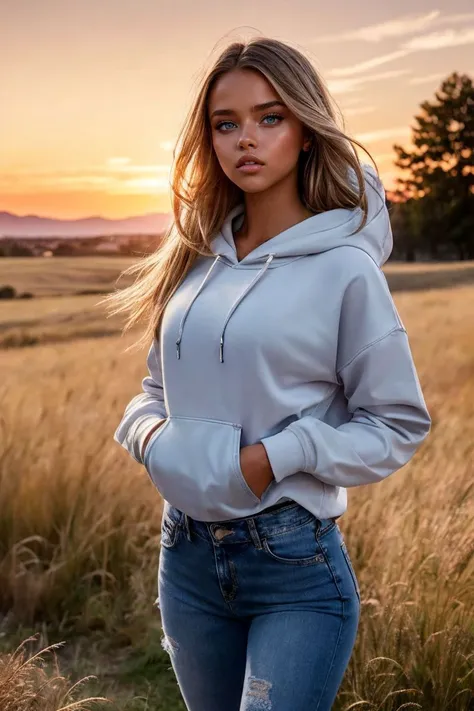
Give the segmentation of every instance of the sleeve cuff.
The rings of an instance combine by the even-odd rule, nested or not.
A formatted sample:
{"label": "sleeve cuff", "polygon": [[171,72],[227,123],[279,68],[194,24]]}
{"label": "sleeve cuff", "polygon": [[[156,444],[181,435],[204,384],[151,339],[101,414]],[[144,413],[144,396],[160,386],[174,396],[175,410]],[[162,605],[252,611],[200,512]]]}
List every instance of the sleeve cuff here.
{"label": "sleeve cuff", "polygon": [[114,439],[121,444],[138,463],[143,464],[142,455],[143,442],[150,431],[157,423],[165,418],[158,415],[148,414],[140,417],[131,425],[123,441],[118,440],[117,431],[114,436]]}
{"label": "sleeve cuff", "polygon": [[300,471],[304,471],[305,465],[305,454],[301,444],[297,436],[290,429],[285,429],[276,434],[260,440],[265,447],[275,479],[278,482],[284,478]]}

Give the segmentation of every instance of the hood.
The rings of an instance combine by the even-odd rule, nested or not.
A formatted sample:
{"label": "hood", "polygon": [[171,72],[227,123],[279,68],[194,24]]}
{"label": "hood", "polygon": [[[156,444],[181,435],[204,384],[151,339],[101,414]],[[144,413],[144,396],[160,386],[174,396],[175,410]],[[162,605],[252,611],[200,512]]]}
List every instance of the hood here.
{"label": "hood", "polygon": [[[385,263],[391,253],[393,245],[391,225],[385,201],[385,192],[382,184],[371,165],[363,163],[361,166],[364,172],[368,206],[367,223],[360,232],[353,234],[362,220],[362,208],[349,209],[345,208],[332,209],[305,219],[264,242],[239,261],[237,257],[233,234],[242,224],[244,217],[245,203],[238,203],[228,214],[221,227],[211,242],[211,250],[216,256],[199,287],[184,312],[180,325],[176,346],[178,360],[181,353],[181,342],[186,319],[194,302],[205,287],[212,272],[220,261],[237,267],[255,268],[256,274],[232,305],[223,324],[220,341],[220,362],[224,363],[224,340],[226,327],[235,310],[268,269],[300,257],[319,253],[345,246],[353,246],[367,252],[380,268]],[[349,171],[349,181],[357,189],[358,185],[355,173],[351,167]]]}
{"label": "hood", "polygon": [[[367,223],[361,231],[352,236],[362,218],[362,211],[359,207],[354,209],[342,208],[333,209],[312,216],[288,228],[260,245],[239,262],[237,258],[233,236],[243,223],[245,207],[244,203],[240,203],[231,210],[211,243],[212,252],[225,261],[235,265],[242,264],[248,268],[252,265],[259,265],[273,253],[275,266],[282,261],[318,253],[348,245],[357,247],[367,252],[379,266],[383,265],[390,255],[393,245],[389,217],[385,202],[385,192],[382,184],[371,165],[363,163],[362,167],[364,174],[368,205]],[[357,189],[358,185],[355,173],[351,167],[349,174],[349,182]]]}

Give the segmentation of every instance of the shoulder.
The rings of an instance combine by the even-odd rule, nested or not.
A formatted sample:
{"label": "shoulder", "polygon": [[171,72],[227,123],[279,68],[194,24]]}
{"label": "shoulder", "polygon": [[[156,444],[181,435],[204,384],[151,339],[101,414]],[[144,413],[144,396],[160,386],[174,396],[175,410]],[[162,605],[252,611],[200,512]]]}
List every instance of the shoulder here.
{"label": "shoulder", "polygon": [[339,260],[345,264],[350,271],[364,273],[374,273],[383,271],[368,251],[362,247],[359,247],[353,244],[345,244],[335,249],[341,250],[338,256]]}
{"label": "shoulder", "polygon": [[375,284],[388,288],[386,278],[382,269],[368,252],[361,247],[354,246],[353,244],[339,246],[327,251],[324,255],[327,268],[331,271],[333,278],[337,277],[341,289],[344,290],[352,284],[356,282],[362,283],[366,282]]}
{"label": "shoulder", "polygon": [[347,255],[342,270],[344,272],[341,293],[342,297],[341,304],[341,311],[360,322],[364,320],[382,324],[382,330],[391,328],[404,327],[394,301],[385,275],[381,267],[364,250],[350,246],[342,248]]}

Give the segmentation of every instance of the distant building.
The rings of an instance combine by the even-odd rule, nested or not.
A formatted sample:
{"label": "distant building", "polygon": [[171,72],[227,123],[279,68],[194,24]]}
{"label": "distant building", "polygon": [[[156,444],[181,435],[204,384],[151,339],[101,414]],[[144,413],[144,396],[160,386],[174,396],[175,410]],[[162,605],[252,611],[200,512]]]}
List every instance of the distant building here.
{"label": "distant building", "polygon": [[115,242],[108,241],[106,242],[105,241],[98,243],[95,248],[99,252],[111,252],[115,253],[119,252],[119,245]]}

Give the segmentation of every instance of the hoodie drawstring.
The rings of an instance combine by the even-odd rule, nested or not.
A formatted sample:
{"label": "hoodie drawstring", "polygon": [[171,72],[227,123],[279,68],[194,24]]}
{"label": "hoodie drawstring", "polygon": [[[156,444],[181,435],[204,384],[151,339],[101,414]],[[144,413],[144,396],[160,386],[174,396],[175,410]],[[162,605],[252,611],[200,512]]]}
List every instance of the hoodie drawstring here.
{"label": "hoodie drawstring", "polygon": [[[225,330],[232,315],[240,303],[264,274],[274,257],[274,254],[270,254],[266,261],[264,266],[259,271],[256,276],[234,302],[229,311],[225,320],[220,339],[220,362],[223,363],[224,341]],[[221,259],[221,255],[217,255],[210,268],[206,274],[198,289],[188,305],[184,313],[180,324],[178,338],[176,342],[177,358],[180,359],[180,348],[185,322],[192,305],[203,289],[216,263]]]}
{"label": "hoodie drawstring", "polygon": [[196,293],[190,302],[184,313],[180,324],[178,338],[176,342],[177,354],[177,358],[180,359],[180,345],[182,337],[184,326],[185,321],[190,310],[194,302],[204,287],[214,267],[221,258],[221,255],[217,255],[210,268],[206,274],[198,289]]}
{"label": "hoodie drawstring", "polygon": [[256,276],[243,292],[236,300],[229,311],[224,324],[220,340],[220,362],[224,363],[224,336],[227,325],[234,311],[249,292],[264,274],[274,257],[274,254],[270,254],[263,268],[258,272]]}

